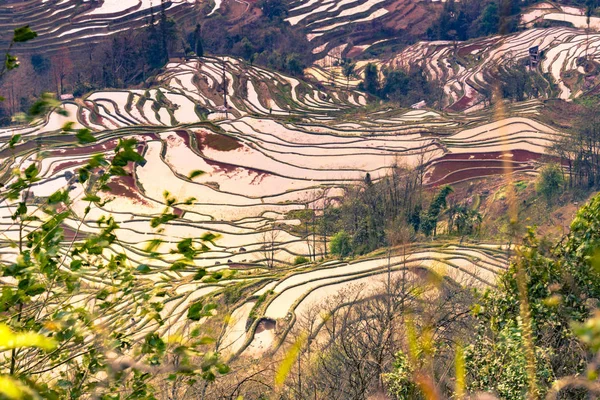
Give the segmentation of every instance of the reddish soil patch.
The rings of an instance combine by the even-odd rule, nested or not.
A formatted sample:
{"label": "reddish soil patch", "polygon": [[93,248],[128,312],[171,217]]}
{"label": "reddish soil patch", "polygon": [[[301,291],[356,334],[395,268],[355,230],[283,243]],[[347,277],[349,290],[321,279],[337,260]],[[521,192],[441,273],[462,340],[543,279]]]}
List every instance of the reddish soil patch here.
{"label": "reddish soil patch", "polygon": [[[111,140],[86,146],[78,147],[64,148],[51,150],[47,151],[48,157],[60,157],[86,155],[109,152],[114,150],[118,144],[118,139],[113,139]],[[146,147],[145,141],[158,140],[158,136],[152,133],[142,135],[144,142],[139,142],[137,148],[138,152],[142,152]],[[35,143],[31,142],[31,147],[35,146]]]}
{"label": "reddish soil patch", "polygon": [[27,152],[35,148],[37,145],[36,141],[32,140],[29,141],[19,145],[14,146],[14,148],[6,148],[1,151],[0,152],[0,158],[5,158],[10,156],[14,154],[18,154],[23,152]]}
{"label": "reddish soil patch", "polygon": [[91,123],[90,122],[86,116],[86,114],[82,111],[80,111],[79,114],[79,116],[81,120],[83,125],[86,126],[90,126]]}
{"label": "reddish soil patch", "polygon": [[[156,140],[160,140],[160,137],[155,133],[145,133],[142,137],[147,143],[147,141]],[[183,132],[185,132],[184,130]]]}
{"label": "reddish soil patch", "polygon": [[390,12],[385,16],[385,27],[397,30],[401,29],[403,30],[408,29],[413,34],[421,34],[425,32],[430,25],[432,20],[436,19],[438,14],[442,7],[436,4],[426,4],[419,2],[415,2],[412,0],[397,0],[389,4],[384,7]]}
{"label": "reddish soil patch", "polygon": [[107,185],[111,190],[110,194],[117,196],[125,197],[131,199],[135,202],[140,203],[145,205],[149,205],[149,202],[140,194],[135,182],[134,176],[118,176],[111,179]]}
{"label": "reddish soil patch", "polygon": [[188,132],[184,130],[176,130],[175,132],[177,135],[178,136],[183,139],[186,146],[186,147],[190,148],[190,138]]}
{"label": "reddish soil patch", "polygon": [[75,161],[68,161],[60,163],[54,166],[51,173],[53,175],[63,170],[71,168],[77,166],[81,166],[86,164],[88,160],[79,160]]}
{"label": "reddish soil patch", "polygon": [[563,128],[573,128],[575,125],[579,116],[583,110],[582,106],[572,102],[568,102],[558,99],[546,100],[542,111],[541,109],[541,114],[544,119],[544,122]]}
{"label": "reddish soil patch", "polygon": [[250,185],[259,185],[268,174],[260,171],[254,170],[249,170],[248,173],[250,174],[255,173],[256,175],[252,180],[250,183]]}
{"label": "reddish soil patch", "polygon": [[68,148],[60,150],[52,150],[48,152],[49,157],[74,156],[101,153],[112,150],[117,146],[118,142],[117,140],[111,140],[106,142],[105,142],[83,147],[78,147]]}
{"label": "reddish soil patch", "polygon": [[229,173],[234,171],[239,167],[235,165],[221,162],[208,159],[205,159],[205,162],[210,165],[214,168],[216,172],[220,172]]}
{"label": "reddish soil patch", "polygon": [[199,146],[199,150],[202,151],[204,147],[207,147],[219,151],[232,151],[242,147],[242,144],[237,140],[225,135],[216,134],[205,131],[198,131],[194,133]]}
{"label": "reddish soil patch", "polygon": [[502,175],[509,173],[531,169],[530,166],[518,164],[512,164],[507,169],[507,165],[494,166],[489,162],[474,161],[467,166],[462,164],[461,168],[457,166],[456,170],[447,174],[443,177],[433,180],[433,186],[437,186],[441,185],[450,184],[460,181],[494,175]]}
{"label": "reddish soil patch", "polygon": [[62,225],[62,226],[64,234],[64,240],[67,241],[76,241],[84,239],[88,236],[85,232],[76,232],[76,230],[67,225],[63,224]]}
{"label": "reddish soil patch", "polygon": [[[428,175],[428,179],[432,186],[455,183],[459,181],[493,175],[498,175],[531,169],[530,161],[536,161],[546,156],[528,151],[524,150],[516,150],[510,152],[512,157],[506,155],[502,152],[494,152],[475,154],[446,154],[434,164],[432,169]],[[474,155],[476,158],[469,158]]]}
{"label": "reddish soil patch", "polygon": [[230,21],[236,20],[242,17],[250,7],[250,5],[244,2],[236,0],[225,0],[221,5],[221,13],[227,16]]}
{"label": "reddish soil patch", "polygon": [[465,110],[470,104],[473,100],[474,99],[470,97],[465,95],[464,96],[452,105],[450,107],[446,108],[451,111],[457,112]]}
{"label": "reddish soil patch", "polygon": [[348,58],[352,58],[362,54],[363,50],[362,48],[357,47],[353,47],[347,52],[346,57]]}
{"label": "reddish soil patch", "polygon": [[90,119],[92,123],[99,125],[104,125],[104,118],[93,108],[91,109],[90,110]]}
{"label": "reddish soil patch", "polygon": [[241,270],[249,269],[253,269],[257,267],[256,266],[252,264],[238,263],[229,263],[228,265],[230,269]]}
{"label": "reddish soil patch", "polygon": [[[469,158],[474,155],[476,160],[490,160],[507,159],[510,161],[521,162],[525,162],[533,160],[538,160],[544,156],[544,155],[525,150],[514,150],[507,153],[503,152],[491,152],[474,154],[464,153],[449,153],[444,155],[440,160],[468,160],[473,158]],[[507,155],[512,153],[512,156]]]}
{"label": "reddish soil patch", "polygon": [[259,96],[259,100],[263,106],[264,107],[268,109],[270,108],[270,103],[272,100],[269,90],[268,85],[264,82],[261,81],[258,86],[257,91]]}

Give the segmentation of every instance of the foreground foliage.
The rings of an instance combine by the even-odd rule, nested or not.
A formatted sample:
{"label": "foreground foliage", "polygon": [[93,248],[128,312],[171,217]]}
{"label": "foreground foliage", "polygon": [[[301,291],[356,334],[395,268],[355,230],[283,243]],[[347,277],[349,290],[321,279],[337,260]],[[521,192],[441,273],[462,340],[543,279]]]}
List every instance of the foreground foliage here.
{"label": "foreground foliage", "polygon": [[[479,337],[472,346],[469,361],[471,366],[471,385],[473,389],[482,389],[498,393],[504,398],[519,399],[526,395],[527,389],[525,368],[522,311],[520,305],[523,301],[519,291],[519,279],[523,275],[531,316],[531,327],[533,334],[536,359],[536,382],[542,394],[550,389],[553,382],[559,378],[584,372],[591,353],[581,342],[571,327],[573,323],[582,324],[597,309],[600,296],[600,194],[580,209],[571,225],[571,233],[552,249],[535,237],[533,229],[528,234],[510,270],[499,279],[497,292],[485,294],[482,302],[476,309],[479,321]],[[594,340],[588,331],[583,338],[593,347]],[[576,396],[577,390],[571,388],[568,396]]]}

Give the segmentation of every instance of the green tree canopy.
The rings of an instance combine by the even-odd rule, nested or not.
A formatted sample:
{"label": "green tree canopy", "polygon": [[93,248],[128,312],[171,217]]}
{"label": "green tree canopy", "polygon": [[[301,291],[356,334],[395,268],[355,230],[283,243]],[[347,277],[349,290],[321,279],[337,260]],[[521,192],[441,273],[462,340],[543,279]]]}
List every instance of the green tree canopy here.
{"label": "green tree canopy", "polygon": [[[541,391],[549,387],[549,382],[557,377],[582,373],[591,354],[584,349],[571,328],[572,324],[584,322],[597,307],[600,296],[600,195],[596,195],[591,201],[580,209],[571,225],[571,231],[559,244],[552,248],[537,239],[531,228],[512,265],[498,280],[497,291],[486,293],[476,310],[479,323],[478,336],[471,348],[471,383],[473,389],[501,392],[511,387],[520,389],[502,398],[520,399],[524,393],[523,372],[524,359],[520,357],[506,360],[492,370],[494,354],[500,355],[498,346],[509,349],[514,347],[515,341],[521,343],[518,348],[525,349],[522,337],[523,325],[523,299],[518,286],[523,284],[531,320],[531,328],[536,359],[537,383]],[[513,374],[504,374],[508,370],[514,370]]]}
{"label": "green tree canopy", "polygon": [[337,255],[341,258],[348,256],[351,252],[351,243],[352,241],[350,235],[346,231],[342,230],[335,234],[332,238],[330,244],[330,251],[333,255]]}
{"label": "green tree canopy", "polygon": [[538,194],[542,195],[547,202],[550,203],[560,194],[563,188],[564,179],[561,167],[556,164],[548,164],[542,168],[541,172],[536,183],[536,190]]}

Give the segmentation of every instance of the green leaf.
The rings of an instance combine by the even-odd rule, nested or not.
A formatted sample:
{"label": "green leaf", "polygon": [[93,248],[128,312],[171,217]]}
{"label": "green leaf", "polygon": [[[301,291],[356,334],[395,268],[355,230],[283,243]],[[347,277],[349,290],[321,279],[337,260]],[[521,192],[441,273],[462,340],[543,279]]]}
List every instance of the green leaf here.
{"label": "green leaf", "polygon": [[150,333],[146,335],[144,344],[142,347],[142,351],[144,354],[148,354],[156,352],[161,353],[167,348],[163,340],[155,333]]}
{"label": "green leaf", "polygon": [[188,310],[187,318],[194,321],[199,321],[203,315],[202,316],[203,303],[201,302],[197,302],[193,304],[192,304]]}
{"label": "green leaf", "polygon": [[91,168],[96,168],[102,166],[107,166],[108,164],[103,154],[95,154],[89,159],[88,164]]}
{"label": "green leaf", "polygon": [[193,278],[193,280],[199,280],[203,278],[207,273],[205,269],[204,268],[200,268],[196,273]]}
{"label": "green leaf", "polygon": [[215,342],[215,339],[211,337],[206,336],[204,337],[203,337],[194,343],[197,345],[204,345],[211,344]]}
{"label": "green leaf", "polygon": [[34,117],[45,114],[52,108],[57,108],[56,112],[62,115],[67,115],[67,110],[60,108],[61,103],[55,98],[54,94],[45,92],[42,95],[40,99],[33,103],[28,112],[29,116]]}
{"label": "green leaf", "polygon": [[87,194],[86,196],[82,198],[82,201],[88,201],[96,203],[101,201],[101,199],[99,196],[91,194]]}
{"label": "green leaf", "polygon": [[73,130],[73,125],[74,127],[75,122],[71,121],[68,121],[63,125],[62,130],[64,131],[63,133],[69,132]]}
{"label": "green leaf", "polygon": [[215,234],[208,232],[206,233],[200,237],[200,240],[203,241],[212,243],[215,240],[219,238],[219,236]]}
{"label": "green leaf", "polygon": [[72,271],[76,271],[80,269],[81,268],[83,264],[82,260],[72,260],[70,264],[70,268]]}
{"label": "green leaf", "polygon": [[161,239],[156,238],[151,240],[150,240],[144,249],[145,252],[151,253],[156,251],[163,242]]}
{"label": "green leaf", "polygon": [[29,296],[35,296],[44,293],[46,290],[45,285],[37,283],[39,284],[34,284],[30,286],[25,290],[25,294]]}
{"label": "green leaf", "polygon": [[65,389],[69,388],[73,386],[73,384],[71,381],[64,379],[59,379],[57,383],[57,386],[61,388]]}
{"label": "green leaf", "polygon": [[78,170],[79,175],[79,179],[81,183],[85,183],[89,178],[90,177],[90,173],[88,169],[84,167]]}
{"label": "green leaf", "polygon": [[52,194],[48,199],[48,204],[55,204],[63,202],[66,202],[68,199],[68,191],[64,190],[64,191],[59,190]]}
{"label": "green leaf", "polygon": [[216,367],[218,372],[221,374],[225,374],[229,372],[230,370],[229,366],[228,366],[224,364],[218,364]]}
{"label": "green leaf", "polygon": [[95,142],[97,139],[91,134],[91,130],[87,129],[88,128],[84,128],[79,130],[78,130],[75,136],[80,144],[87,144]]}
{"label": "green leaf", "polygon": [[150,267],[148,265],[144,264],[140,264],[136,269],[138,271],[142,273],[150,273],[151,271]]}
{"label": "green leaf", "polygon": [[208,303],[204,308],[204,312],[208,314],[211,311],[217,308],[218,307],[217,304],[213,303]]}
{"label": "green leaf", "polygon": [[37,33],[30,29],[29,25],[25,25],[25,26],[17,28],[14,31],[13,42],[25,42],[37,37]]}
{"label": "green leaf", "polygon": [[18,206],[15,214],[18,215],[25,215],[27,212],[27,207],[25,203],[24,202],[20,202]]}
{"label": "green leaf", "polygon": [[5,65],[7,70],[13,70],[19,67],[19,63],[18,58],[7,53],[5,61]]}
{"label": "green leaf", "polygon": [[200,170],[192,170],[188,176],[189,179],[192,180],[197,177],[202,175],[206,173],[205,172]]}
{"label": "green leaf", "polygon": [[110,293],[107,291],[109,290],[103,289],[96,295],[96,298],[103,301],[106,300],[106,297],[107,299]]}
{"label": "green leaf", "polygon": [[27,179],[31,179],[37,177],[37,176],[39,173],[39,172],[36,165],[35,164],[31,164],[26,168],[24,172]]}
{"label": "green leaf", "polygon": [[178,218],[178,216],[174,214],[163,214],[159,217],[156,217],[151,219],[150,224],[152,228],[155,228],[161,225],[169,222]]}
{"label": "green leaf", "polygon": [[189,265],[182,261],[177,261],[173,263],[169,269],[171,271],[177,271],[185,269]]}
{"label": "green leaf", "polygon": [[13,135],[9,141],[8,144],[10,148],[14,148],[15,144],[18,143],[21,138],[21,134],[16,134],[18,135]]}
{"label": "green leaf", "polygon": [[49,351],[56,348],[57,344],[53,339],[33,332],[14,332],[5,324],[0,323],[0,351],[4,351],[12,349],[28,347],[34,347]]}

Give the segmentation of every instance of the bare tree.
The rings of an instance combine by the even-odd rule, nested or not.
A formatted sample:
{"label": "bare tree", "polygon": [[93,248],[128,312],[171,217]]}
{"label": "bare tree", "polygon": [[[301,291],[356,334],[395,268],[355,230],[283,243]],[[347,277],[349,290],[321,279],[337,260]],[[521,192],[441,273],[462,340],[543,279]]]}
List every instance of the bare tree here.
{"label": "bare tree", "polygon": [[274,223],[270,229],[266,230],[261,233],[261,242],[263,243],[262,250],[262,254],[265,260],[267,267],[271,269],[274,268],[276,261],[275,256],[278,251],[278,246],[279,244],[277,240],[281,233],[281,230]]}
{"label": "bare tree", "polygon": [[58,96],[64,92],[64,87],[65,79],[72,73],[73,67],[70,55],[69,50],[63,47],[60,52],[51,59],[51,72],[54,84],[57,90]]}
{"label": "bare tree", "polygon": [[299,365],[290,373],[286,386],[287,392],[282,398],[298,399],[331,398],[366,399],[375,394],[385,393],[387,389],[385,374],[393,370],[396,353],[401,352],[408,353],[408,320],[416,332],[430,331],[436,347],[436,360],[419,359],[417,367],[427,374],[440,393],[452,393],[452,384],[454,343],[467,334],[471,319],[469,311],[471,300],[469,292],[456,284],[433,285],[428,277],[429,272],[423,268],[411,269],[399,274],[405,268],[405,261],[400,257],[400,263],[396,260],[390,269],[394,272],[392,277],[384,275],[380,285],[372,289],[362,285],[352,285],[317,306],[310,307],[305,315],[299,316],[287,340],[290,344],[303,335],[308,338],[299,357]]}

